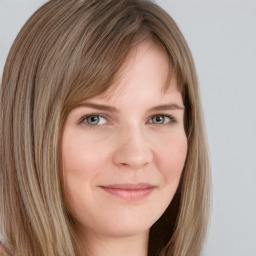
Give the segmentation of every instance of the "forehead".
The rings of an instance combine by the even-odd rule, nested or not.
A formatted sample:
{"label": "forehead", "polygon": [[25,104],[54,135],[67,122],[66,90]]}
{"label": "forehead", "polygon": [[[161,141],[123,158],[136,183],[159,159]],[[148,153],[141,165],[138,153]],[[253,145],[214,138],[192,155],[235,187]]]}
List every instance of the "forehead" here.
{"label": "forehead", "polygon": [[138,92],[142,92],[147,93],[149,90],[162,96],[170,93],[179,90],[175,77],[171,75],[171,67],[169,59],[163,46],[154,38],[147,38],[132,48],[116,75],[110,87],[96,98],[107,99],[105,100],[127,94],[134,95],[135,99]]}

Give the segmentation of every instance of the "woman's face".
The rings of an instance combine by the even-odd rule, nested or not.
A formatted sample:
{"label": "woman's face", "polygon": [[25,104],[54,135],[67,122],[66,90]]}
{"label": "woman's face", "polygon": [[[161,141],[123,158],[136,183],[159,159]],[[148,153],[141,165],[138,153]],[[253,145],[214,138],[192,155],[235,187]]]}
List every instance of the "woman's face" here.
{"label": "woman's face", "polygon": [[176,80],[172,79],[167,90],[163,91],[169,68],[167,56],[161,46],[151,39],[147,39],[134,48],[121,68],[117,78],[110,89],[103,94],[89,99],[83,102],[69,113],[64,128],[62,140],[62,147],[64,190],[69,209],[77,220],[80,229],[87,237],[91,234],[107,236],[128,236],[147,233],[151,227],[163,213],[170,203],[174,195],[178,185],[187,153],[187,140],[184,130],[183,120],[184,108],[181,94],[177,88]]}

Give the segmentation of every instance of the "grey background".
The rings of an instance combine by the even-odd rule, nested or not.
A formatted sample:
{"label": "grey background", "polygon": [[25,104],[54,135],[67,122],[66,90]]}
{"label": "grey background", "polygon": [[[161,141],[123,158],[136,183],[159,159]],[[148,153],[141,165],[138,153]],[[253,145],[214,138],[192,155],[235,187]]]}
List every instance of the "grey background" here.
{"label": "grey background", "polygon": [[[156,0],[160,5],[174,18],[187,40],[193,54],[198,73],[204,110],[205,120],[209,141],[210,155],[212,166],[213,188],[213,203],[212,216],[208,236],[203,255],[208,256],[256,256],[256,99],[256,0]],[[10,47],[17,33],[28,18],[46,0],[0,0],[0,77]]]}

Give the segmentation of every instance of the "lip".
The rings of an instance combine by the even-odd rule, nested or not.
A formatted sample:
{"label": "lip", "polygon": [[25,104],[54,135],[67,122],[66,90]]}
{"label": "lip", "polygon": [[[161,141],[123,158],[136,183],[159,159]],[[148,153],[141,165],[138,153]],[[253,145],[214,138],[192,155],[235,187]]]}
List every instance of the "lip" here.
{"label": "lip", "polygon": [[106,192],[112,195],[120,198],[127,201],[132,201],[141,200],[145,198],[151,194],[154,190],[156,186],[146,183],[125,183],[121,184],[113,184],[104,186],[100,186],[101,189]]}

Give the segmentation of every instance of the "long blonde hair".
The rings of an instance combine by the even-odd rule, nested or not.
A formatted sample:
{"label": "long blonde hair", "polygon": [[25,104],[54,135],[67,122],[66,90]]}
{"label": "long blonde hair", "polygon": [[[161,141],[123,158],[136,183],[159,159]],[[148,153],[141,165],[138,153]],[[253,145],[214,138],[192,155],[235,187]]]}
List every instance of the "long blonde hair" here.
{"label": "long blonde hair", "polygon": [[170,73],[177,78],[185,106],[184,124],[188,140],[188,154],[179,187],[170,205],[163,215],[151,228],[148,255],[153,256],[159,255],[170,256],[190,256],[199,255],[205,238],[209,211],[210,177],[206,141],[203,125],[196,72],[190,51],[178,27],[169,15],[154,3],[146,0],[52,0],[40,8],[26,23],[17,37],[10,51],[3,73],[1,92],[0,191],[0,232],[3,236],[3,241],[13,255],[36,256],[76,256],[76,244],[72,224],[72,218],[66,211],[61,186],[60,163],[60,142],[63,125],[70,110],[80,101],[102,93],[110,87],[115,75],[132,47],[146,36],[152,36],[162,44],[170,60]]}

